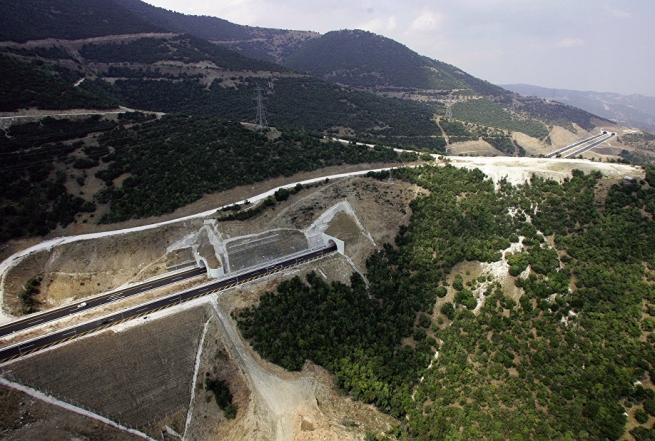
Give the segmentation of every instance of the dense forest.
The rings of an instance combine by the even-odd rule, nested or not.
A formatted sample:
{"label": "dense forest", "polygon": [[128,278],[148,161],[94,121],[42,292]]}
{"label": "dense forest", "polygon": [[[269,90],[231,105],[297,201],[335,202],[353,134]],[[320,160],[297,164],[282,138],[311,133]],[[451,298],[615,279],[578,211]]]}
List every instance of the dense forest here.
{"label": "dense forest", "polygon": [[[337,127],[349,127],[360,135],[388,142],[399,142],[405,145],[431,143],[428,138],[440,134],[438,127],[433,121],[434,109],[428,106],[407,101],[387,99],[368,93],[351,90],[310,77],[282,77],[273,81],[273,89],[267,90],[265,104],[269,124],[276,126],[292,126],[314,131],[329,131]],[[208,89],[195,78],[176,82],[141,79],[123,79],[116,81],[114,88],[128,106],[145,110],[176,112],[198,115],[209,115],[244,121],[252,121],[255,115],[253,98],[259,85],[256,77],[241,77],[239,87],[227,87],[216,79]]]}
{"label": "dense forest", "polygon": [[120,101],[114,96],[99,96],[81,87],[72,86],[79,79],[84,77],[83,73],[65,67],[58,64],[47,64],[39,60],[29,63],[20,60],[0,53],[0,111],[15,111],[21,108],[68,109],[73,108],[104,109],[117,107]]}
{"label": "dense forest", "polygon": [[[47,117],[35,122],[11,126],[0,139],[0,241],[26,236],[43,235],[56,228],[75,222],[81,213],[94,213],[98,205],[109,204],[109,211],[98,221],[112,222],[167,213],[196,200],[206,194],[279,176],[288,176],[301,171],[309,171],[332,165],[374,162],[397,162],[417,159],[417,155],[400,155],[389,148],[358,146],[353,143],[329,142],[320,134],[294,129],[282,129],[279,137],[271,140],[264,134],[246,129],[239,123],[214,118],[177,115],[154,120],[154,116],[133,112],[120,114],[116,120],[102,119],[99,115],[75,119],[58,119]],[[91,175],[105,183],[96,192],[83,198],[71,190],[76,187],[81,190]]]}
{"label": "dense forest", "polygon": [[0,41],[11,41],[22,42],[49,38],[68,39],[81,39],[109,35],[130,34],[154,32],[166,32],[166,30],[140,17],[136,14],[118,5],[110,0],[32,0],[10,1],[6,0],[2,2],[2,14],[0,14]]}
{"label": "dense forest", "polygon": [[285,64],[300,72],[306,73],[338,83],[358,87],[371,87],[388,86],[430,89],[451,89],[464,86],[464,84],[447,74],[430,69],[423,57],[399,43],[392,40],[369,32],[357,30],[333,31],[310,41],[286,60]]}
{"label": "dense forest", "polygon": [[422,56],[394,40],[362,30],[340,30],[326,33],[320,37],[309,40],[283,62],[283,64],[326,80],[360,88],[383,88],[392,87],[398,89],[404,88],[439,91],[457,89],[463,89],[483,95],[502,95],[508,93],[504,89],[482,80],[475,78],[448,64]]}
{"label": "dense forest", "polygon": [[[111,202],[111,212],[102,218],[101,222],[111,222],[166,213],[196,200],[205,194],[228,189],[278,176],[288,176],[301,171],[311,171],[325,166],[369,162],[398,162],[400,157],[393,150],[385,148],[374,149],[336,142],[325,142],[320,135],[313,135],[297,130],[283,130],[281,136],[273,140],[260,133],[246,129],[239,123],[200,117],[170,116],[152,123],[128,128],[117,128],[98,137],[99,148],[112,149],[110,166],[95,175],[106,182],[107,188],[98,195],[98,202]],[[129,172],[120,189],[112,185],[113,180]]]}
{"label": "dense forest", "polygon": [[[601,173],[584,174],[578,171],[562,183],[537,178],[517,188],[503,181],[499,189],[478,170],[423,166],[419,169],[400,169],[394,175],[429,189],[431,193],[412,202],[413,215],[409,227],[401,227],[394,246],[388,244],[371,256],[367,264],[368,292],[359,276],[353,275],[350,286],[337,283],[328,284],[312,274],[304,281],[295,277],[261,298],[260,304],[236,316],[243,333],[263,356],[289,369],[299,369],[308,358],[333,371],[340,386],[356,398],[376,405],[382,410],[402,419],[401,425],[390,433],[401,439],[602,439],[617,440],[626,432],[626,411],[636,426],[630,431],[637,440],[652,439],[654,432],[645,423],[655,412],[655,393],[639,383],[655,376],[655,294],[653,266],[655,262],[655,169],[650,169],[646,180],[614,185],[600,202],[596,189]],[[521,245],[521,251],[506,256],[522,296],[511,298],[491,274],[457,275],[449,288],[447,278],[456,263],[467,261],[497,262],[512,243]]]}
{"label": "dense forest", "polygon": [[123,43],[94,43],[84,45],[79,52],[86,60],[104,63],[134,63],[151,64],[161,61],[176,61],[188,64],[209,61],[221,68],[236,71],[256,71],[279,72],[288,71],[288,69],[273,63],[249,58],[203,39],[187,34],[166,38],[157,38],[147,37]]}

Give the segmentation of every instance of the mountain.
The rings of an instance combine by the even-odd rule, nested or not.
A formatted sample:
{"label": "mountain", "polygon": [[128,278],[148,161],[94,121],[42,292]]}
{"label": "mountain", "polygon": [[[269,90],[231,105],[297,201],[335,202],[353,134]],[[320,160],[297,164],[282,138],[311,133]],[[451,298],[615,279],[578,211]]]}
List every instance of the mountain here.
{"label": "mountain", "polygon": [[466,89],[482,95],[501,95],[506,92],[501,88],[467,74],[454,66],[422,56],[396,41],[369,32],[358,30],[346,30],[329,32],[323,35],[313,32],[272,29],[238,25],[219,18],[187,15],[152,6],[139,0],[113,0],[117,3],[153,23],[172,32],[189,33],[223,45],[250,57],[273,61],[326,80],[354,87],[374,89],[383,88],[386,92],[422,89],[448,92],[454,89]]}
{"label": "mountain", "polygon": [[148,21],[176,33],[188,33],[220,44],[250,57],[280,63],[301,47],[307,41],[320,36],[317,32],[285,30],[245,26],[232,23],[226,20],[215,17],[187,15],[153,6],[139,0],[113,0],[117,3]]}
{"label": "mountain", "polygon": [[552,89],[524,84],[511,84],[501,86],[524,96],[532,96],[564,103],[581,109],[624,125],[636,127],[648,131],[655,131],[655,98],[638,95],[624,95],[606,92],[581,91],[562,89]]}
{"label": "mountain", "polygon": [[[596,116],[574,107],[515,97],[507,90],[472,76],[454,66],[422,56],[398,42],[366,31],[354,30],[333,31],[323,35],[312,32],[271,29],[238,25],[216,17],[186,15],[153,6],[138,0],[109,0],[105,6],[115,8],[114,16],[130,12],[157,29],[169,32],[190,34],[255,59],[278,63],[304,73],[342,86],[375,93],[379,96],[419,102],[430,107],[433,113],[445,114],[444,105],[451,93],[455,101],[463,102],[475,98],[485,97],[495,102],[496,117],[483,119],[475,116],[474,122],[486,122],[535,119],[547,124],[571,127],[572,122],[588,131],[595,126]],[[169,93],[187,95],[178,100],[168,100],[167,111],[180,108],[173,103],[195,102],[196,98],[188,98],[198,93],[197,87],[190,87],[163,85]],[[95,0],[74,1],[59,0],[64,15],[74,16],[79,9],[92,8]],[[459,119],[481,114],[490,108],[488,102],[475,100],[465,104],[466,112],[457,112]],[[140,43],[144,58],[153,62],[153,53]],[[517,126],[513,123],[503,123],[494,127],[506,129]],[[314,121],[311,126],[325,130],[328,125]],[[57,36],[62,30],[55,29],[49,34],[42,32],[38,35]],[[107,34],[121,34],[120,25],[116,30],[104,29]],[[170,62],[159,53],[157,63]],[[203,74],[205,86],[214,80]],[[273,72],[280,71],[280,67],[263,69]],[[351,123],[340,124],[335,125],[353,128]],[[543,131],[529,129],[528,133],[532,134]],[[37,0],[28,0],[26,8]],[[310,90],[326,90],[321,86]],[[325,103],[325,95],[318,99]],[[121,45],[120,50],[131,49]],[[336,114],[345,115],[340,109]],[[96,53],[95,62],[100,59]],[[64,10],[68,4],[69,12]],[[139,88],[133,84],[132,89]]]}
{"label": "mountain", "polygon": [[49,38],[64,39],[80,39],[111,35],[159,32],[166,32],[165,29],[116,4],[113,0],[85,0],[81,1],[67,0],[0,0],[0,41],[9,41],[22,42]]}
{"label": "mountain", "polygon": [[411,89],[419,89],[449,92],[454,89],[466,89],[482,95],[501,95],[506,92],[499,87],[473,77],[451,65],[422,56],[394,40],[362,30],[341,30],[327,33],[319,38],[309,41],[300,49],[283,62],[284,64],[297,70],[331,81],[356,87],[386,90]]}
{"label": "mountain", "polygon": [[[2,104],[5,112],[30,107],[55,109],[70,107],[104,108],[119,104],[146,110],[208,115],[245,121],[252,120],[254,109],[253,97],[260,86],[266,85],[265,97],[270,122],[275,125],[291,125],[308,129],[381,140],[385,143],[434,149],[444,147],[441,128],[434,122],[435,116],[447,114],[444,105],[455,100],[454,113],[458,119],[507,131],[519,131],[547,141],[548,124],[573,129],[572,122],[588,131],[596,126],[595,116],[573,107],[527,98],[521,98],[495,85],[467,74],[454,66],[422,56],[393,40],[366,31],[348,30],[319,34],[241,26],[217,18],[189,16],[154,7],[137,0],[57,0],[46,7],[42,0],[28,0],[18,5],[0,0],[0,17],[13,17],[14,21],[3,31],[5,39],[16,42],[48,38],[68,40],[21,46],[14,43],[2,45],[3,64],[8,70],[0,85],[4,94],[11,98]],[[37,28],[28,24],[33,15],[42,26]],[[101,41],[83,41],[85,37],[105,36]],[[73,84],[82,77],[86,80],[73,90]],[[56,85],[41,92],[45,83]],[[65,100],[55,99],[60,91]],[[283,66],[268,60],[282,61]]]}

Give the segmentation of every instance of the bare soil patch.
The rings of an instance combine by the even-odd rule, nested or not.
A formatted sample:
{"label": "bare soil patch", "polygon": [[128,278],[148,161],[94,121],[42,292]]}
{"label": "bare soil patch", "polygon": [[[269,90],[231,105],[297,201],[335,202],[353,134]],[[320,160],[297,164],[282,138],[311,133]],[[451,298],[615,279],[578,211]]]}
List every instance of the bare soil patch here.
{"label": "bare soil patch", "polygon": [[61,440],[137,441],[142,441],[142,438],[103,423],[45,402],[21,392],[4,386],[0,386],[0,432],[4,441]]}
{"label": "bare soil patch", "polygon": [[347,255],[353,255],[359,250],[361,241],[368,241],[366,238],[362,237],[362,232],[353,216],[340,211],[336,216],[335,216],[326,232],[329,235],[341,240],[345,242],[345,251]]}
{"label": "bare soil patch", "polygon": [[205,308],[195,308],[161,319],[152,321],[117,332],[110,330],[18,360],[4,367],[8,378],[47,393],[63,401],[83,407],[133,428],[144,429],[153,436],[160,437],[157,422],[175,413],[180,416],[177,420],[168,422],[183,431],[186,410],[190,400],[191,381],[199,342],[208,314]]}
{"label": "bare soil patch", "polygon": [[453,144],[448,147],[448,152],[453,155],[467,155],[488,156],[505,155],[505,154],[496,149],[485,141],[481,140],[461,142]]}
{"label": "bare soil patch", "polygon": [[[393,241],[400,225],[406,225],[411,214],[407,203],[426,190],[402,181],[380,181],[368,178],[352,177],[331,182],[315,187],[304,189],[283,202],[246,221],[219,222],[217,228],[225,238],[233,238],[278,229],[307,229],[319,218],[324,211],[345,200],[352,208],[355,216],[340,212],[333,218],[328,227],[327,234],[335,234],[351,240],[346,242],[346,254],[353,260],[360,271],[365,272],[365,261],[376,245]],[[232,269],[236,269],[231,252],[228,247]],[[269,234],[280,234],[276,231]]]}
{"label": "bare soil patch", "polygon": [[563,159],[504,157],[485,158],[457,157],[447,157],[448,162],[457,167],[464,167],[468,169],[478,168],[496,183],[504,178],[514,185],[528,182],[533,175],[556,180],[560,182],[572,176],[572,171],[577,169],[587,173],[596,170],[600,171],[605,177],[614,178],[621,178],[629,176],[641,179],[644,175],[644,171],[639,167],[613,163],[602,163],[579,159]]}
{"label": "bare soil patch", "polygon": [[512,132],[512,139],[522,147],[526,150],[526,154],[529,155],[537,156],[541,154],[545,154],[552,150],[550,146],[546,146],[538,139],[525,134],[520,132]]}
{"label": "bare soil patch", "polygon": [[307,240],[301,232],[296,230],[276,230],[252,237],[232,241],[227,246],[227,251],[230,261],[230,271],[237,271],[281,258],[287,255],[299,252],[308,249],[308,245]]}
{"label": "bare soil patch", "polygon": [[[216,317],[212,317],[210,321],[202,350],[198,373],[194,386],[195,392],[189,424],[186,430],[185,437],[188,441],[215,439],[228,439],[229,434],[234,431],[246,414],[250,401],[251,393],[244,377],[238,366],[231,356],[224,343],[224,337]],[[237,407],[237,417],[233,420],[228,420],[218,406],[212,393],[205,389],[205,378],[221,380],[226,382],[233,396],[233,402]]]}
{"label": "bare soil patch", "polygon": [[193,228],[201,225],[200,221],[190,221],[156,229],[91,240],[81,241],[59,246],[51,250],[33,253],[7,272],[4,282],[4,311],[14,315],[21,315],[20,295],[26,282],[30,279],[39,276],[43,278],[38,299],[41,303],[40,309],[44,310],[79,299],[111,290],[128,283],[140,281],[166,272],[167,260],[167,247],[173,242],[182,238]]}

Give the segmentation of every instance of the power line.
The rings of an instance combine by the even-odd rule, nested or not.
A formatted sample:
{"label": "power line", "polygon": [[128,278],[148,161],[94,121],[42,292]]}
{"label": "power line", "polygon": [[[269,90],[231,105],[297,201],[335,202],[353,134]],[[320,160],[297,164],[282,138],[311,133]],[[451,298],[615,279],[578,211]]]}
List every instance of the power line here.
{"label": "power line", "polygon": [[262,132],[268,130],[268,123],[266,117],[266,113],[263,104],[262,90],[265,90],[258,86],[255,90],[257,91],[257,104],[256,123],[258,130]]}
{"label": "power line", "polygon": [[453,104],[452,91],[449,95],[447,100],[445,104],[446,104],[446,115],[444,115],[448,118],[452,118],[452,106]]}

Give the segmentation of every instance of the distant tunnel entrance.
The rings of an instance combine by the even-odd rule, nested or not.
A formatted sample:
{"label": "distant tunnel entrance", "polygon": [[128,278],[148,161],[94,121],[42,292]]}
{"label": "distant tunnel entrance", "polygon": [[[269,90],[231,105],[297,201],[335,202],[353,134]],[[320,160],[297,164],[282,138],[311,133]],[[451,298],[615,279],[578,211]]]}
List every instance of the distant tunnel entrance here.
{"label": "distant tunnel entrance", "polygon": [[345,243],[341,240],[329,235],[324,234],[322,235],[323,239],[323,243],[324,243],[326,247],[336,247],[337,251],[338,252],[343,255],[345,255]]}

